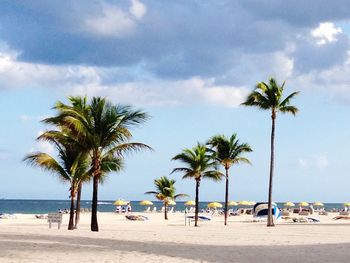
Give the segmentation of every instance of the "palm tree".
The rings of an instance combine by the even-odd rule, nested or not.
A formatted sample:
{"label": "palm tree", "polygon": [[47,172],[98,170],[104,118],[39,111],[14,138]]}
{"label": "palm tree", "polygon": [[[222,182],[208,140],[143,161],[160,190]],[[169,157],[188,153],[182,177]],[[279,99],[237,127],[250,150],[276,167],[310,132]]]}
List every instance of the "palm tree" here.
{"label": "palm tree", "polygon": [[214,179],[212,180],[219,181],[221,178],[222,174],[216,170],[216,162],[208,152],[206,146],[198,143],[197,146],[192,149],[185,149],[179,154],[172,158],[172,160],[178,160],[185,164],[185,167],[181,167],[173,169],[172,173],[177,172],[183,172],[183,179],[190,178],[196,180],[195,208],[195,226],[198,226],[199,197],[199,189],[201,180],[205,178]]}
{"label": "palm tree", "polygon": [[[73,147],[81,151],[85,151],[84,147],[81,147],[79,143],[75,140],[71,138],[79,137],[79,132],[73,129],[72,125],[68,128],[63,125],[59,125],[59,121],[60,117],[54,117],[43,120],[44,123],[51,122],[56,124],[61,131],[47,131],[39,138],[54,143],[55,140],[62,140],[66,143],[70,143]],[[80,220],[81,202],[81,197],[82,187],[84,182],[89,182],[91,179],[91,175],[80,182],[77,192],[76,205],[76,210],[74,224],[74,228],[77,229]],[[87,97],[75,97],[72,101],[72,106],[74,110],[87,113],[89,106],[87,103]],[[55,119],[59,119],[55,121],[51,121]],[[120,160],[116,160],[117,163]]]}
{"label": "palm tree", "polygon": [[213,152],[213,157],[224,167],[225,171],[226,184],[225,193],[225,216],[224,225],[227,225],[228,205],[228,200],[229,178],[229,170],[232,165],[241,163],[242,162],[250,164],[250,161],[246,158],[241,156],[244,153],[252,151],[251,147],[246,143],[240,144],[236,134],[232,134],[230,138],[228,138],[223,135],[218,135],[211,138],[207,143],[211,148]]}
{"label": "palm tree", "polygon": [[[89,153],[92,161],[91,166],[91,171],[93,183],[92,211],[91,222],[91,231],[98,231],[97,211],[98,195],[98,185],[103,174],[101,168],[101,162],[104,155],[111,156],[116,156],[123,158],[124,154],[133,151],[141,150],[146,148],[151,149],[149,146],[141,143],[134,143],[130,142],[132,135],[130,129],[146,121],[149,117],[147,113],[138,110],[134,110],[129,106],[117,105],[113,105],[104,99],[99,97],[94,97],[87,106],[79,108],[75,105],[80,105],[85,103],[87,98],[75,97],[68,97],[71,105],[67,105],[59,101],[54,108],[59,112],[56,117],[45,119],[46,123],[63,126],[71,130],[71,133],[76,135],[74,139],[76,144]],[[117,171],[122,168],[113,166],[113,171]]]}
{"label": "palm tree", "polygon": [[282,99],[285,83],[284,81],[280,87],[274,78],[270,78],[269,83],[261,82],[257,84],[253,92],[248,96],[246,100],[242,105],[249,106],[255,106],[263,110],[270,110],[271,112],[272,125],[271,136],[271,145],[270,168],[269,184],[268,203],[268,215],[267,226],[274,226],[272,215],[272,188],[273,184],[274,164],[274,147],[275,129],[275,125],[276,117],[278,112],[285,113],[291,113],[294,115],[298,112],[298,108],[294,106],[290,105],[291,99],[296,96],[299,92],[294,92]]}
{"label": "palm tree", "polygon": [[163,176],[158,179],[153,180],[157,190],[158,191],[149,191],[144,194],[153,194],[158,200],[163,201],[164,205],[164,216],[165,220],[168,220],[167,212],[167,208],[171,200],[175,200],[180,197],[184,197],[188,195],[184,194],[175,194],[176,190],[174,186],[175,182],[177,182],[173,179],[170,179],[165,176]]}
{"label": "palm tree", "polygon": [[[70,208],[70,217],[68,226],[68,230],[74,230],[74,223],[75,199],[79,186],[89,175],[88,170],[89,170],[90,162],[88,157],[86,153],[79,152],[68,144],[65,145],[56,140],[51,140],[55,142],[56,148],[58,151],[58,158],[57,160],[48,154],[47,153],[39,152],[27,155],[23,160],[27,162],[32,165],[39,167],[56,175],[62,180],[70,182],[70,197],[71,201]],[[42,136],[37,139],[43,138]]]}

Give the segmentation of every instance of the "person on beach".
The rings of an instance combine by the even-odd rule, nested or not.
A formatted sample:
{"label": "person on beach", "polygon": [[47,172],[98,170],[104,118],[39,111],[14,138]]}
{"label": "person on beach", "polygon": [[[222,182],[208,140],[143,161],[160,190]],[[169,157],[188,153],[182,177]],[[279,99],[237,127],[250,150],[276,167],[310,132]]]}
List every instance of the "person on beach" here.
{"label": "person on beach", "polygon": [[132,212],[132,208],[130,204],[131,203],[128,203],[127,208],[127,212]]}

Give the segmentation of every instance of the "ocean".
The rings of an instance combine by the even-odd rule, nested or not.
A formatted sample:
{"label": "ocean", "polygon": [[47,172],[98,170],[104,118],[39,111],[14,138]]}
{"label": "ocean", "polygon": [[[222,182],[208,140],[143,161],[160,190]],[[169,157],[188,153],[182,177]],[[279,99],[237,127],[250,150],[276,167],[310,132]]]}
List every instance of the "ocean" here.
{"label": "ocean", "polygon": [[[0,213],[7,213],[12,214],[16,213],[29,214],[42,214],[52,212],[57,212],[59,208],[60,210],[69,209],[70,205],[70,200],[33,200],[25,199],[27,200],[11,199],[0,199]],[[100,200],[98,204],[98,211],[103,212],[115,212],[115,207],[113,204],[114,200]],[[140,212],[144,211],[146,207],[139,204],[140,201],[131,201],[132,211],[136,212]],[[334,208],[337,209],[343,209],[343,203],[324,203],[326,212]],[[175,211],[183,211],[185,208],[184,201],[178,201],[174,207]],[[91,208],[91,200],[81,200],[81,208]],[[152,201],[153,205],[152,207],[156,206],[159,211],[162,206],[162,202],[156,201]],[[208,202],[200,202],[199,205],[200,209],[206,209]],[[283,203],[277,203],[278,207],[283,207]]]}

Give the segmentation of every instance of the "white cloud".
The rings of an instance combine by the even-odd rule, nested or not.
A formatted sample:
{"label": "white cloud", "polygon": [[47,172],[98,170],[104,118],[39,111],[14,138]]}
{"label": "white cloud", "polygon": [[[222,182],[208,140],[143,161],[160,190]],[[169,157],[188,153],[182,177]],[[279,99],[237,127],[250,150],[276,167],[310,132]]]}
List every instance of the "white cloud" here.
{"label": "white cloud", "polygon": [[19,117],[20,121],[24,122],[35,121],[40,121],[44,119],[50,117],[48,116],[43,116],[45,115],[37,116],[32,116],[24,114],[20,116]]}
{"label": "white cloud", "polygon": [[330,22],[326,22],[324,23],[320,23],[319,26],[311,31],[311,35],[315,38],[317,39],[317,44],[319,45],[323,45],[327,43],[337,41],[337,40],[336,36],[340,33],[342,33],[342,29],[338,27],[334,27],[336,26],[332,23]]}
{"label": "white cloud", "polygon": [[147,8],[143,3],[138,0],[131,0],[131,5],[129,9],[130,13],[134,16],[138,19],[144,18],[143,17],[146,13],[147,12]]}
{"label": "white cloud", "polygon": [[103,14],[97,17],[89,18],[85,20],[85,24],[87,31],[91,32],[98,35],[107,36],[124,36],[129,34],[133,30],[135,25],[134,21],[118,8],[111,5],[105,5],[103,8]]}
{"label": "white cloud", "polygon": [[310,156],[302,158],[299,159],[298,162],[299,167],[303,169],[324,169],[328,167],[329,166],[329,162],[328,155],[325,153],[317,153],[319,154],[314,154]]}
{"label": "white cloud", "polygon": [[299,159],[298,161],[299,167],[304,168],[308,167],[308,163],[307,160],[303,159]]}
{"label": "white cloud", "polygon": [[[12,51],[4,50],[0,50],[0,80],[1,86],[8,89],[15,88],[37,87],[62,88],[71,86],[77,83],[81,85],[88,83],[92,83],[100,81],[99,77],[94,67],[76,66],[53,66],[36,63],[31,63],[21,62],[16,59],[20,53]],[[23,116],[23,120],[27,117]]]}
{"label": "white cloud", "polygon": [[[46,141],[36,141],[34,146],[30,149],[30,152],[41,152],[46,153],[50,155],[53,155],[55,153],[55,149],[53,145]],[[37,134],[38,137],[43,134],[43,131],[39,131]]]}
{"label": "white cloud", "polygon": [[139,105],[152,106],[185,105],[193,105],[204,104],[226,107],[237,107],[242,103],[249,91],[249,90],[243,87],[225,86],[219,86],[214,84],[213,80],[204,80],[200,78],[192,78],[187,80],[169,81],[160,81],[160,80],[148,82],[131,82],[112,86],[92,85],[77,86],[72,92],[76,94],[86,94],[90,96],[98,95],[107,97],[111,99],[116,98],[118,102],[129,103]]}
{"label": "white cloud", "polygon": [[[182,80],[164,80],[156,79],[148,80],[123,82],[119,84],[104,84],[103,78],[106,72],[103,68],[78,66],[54,66],[22,62],[17,61],[17,57],[14,55],[10,56],[0,50],[0,80],[1,86],[9,88],[23,88],[30,87],[51,88],[60,89],[68,95],[76,94],[94,96],[105,96],[112,100],[115,98],[121,103],[129,103],[138,105],[159,106],[193,104],[205,104],[226,107],[236,107],[242,102],[249,91],[242,86],[220,85],[215,84],[215,79],[203,79],[198,77]],[[41,120],[43,116],[30,116],[25,114],[19,117],[21,121]]]}
{"label": "white cloud", "polygon": [[322,169],[328,167],[329,163],[328,157],[327,154],[323,153],[322,153],[318,155],[316,161],[316,165],[317,167]]}
{"label": "white cloud", "polygon": [[1,150],[0,148],[0,161],[4,161],[9,159],[10,155],[8,151],[4,150]]}
{"label": "white cloud", "polygon": [[143,3],[138,0],[131,0],[130,5],[128,12],[126,12],[114,5],[108,4],[103,2],[101,6],[102,10],[102,13],[84,20],[83,30],[96,35],[108,37],[123,37],[128,36],[132,34],[136,26],[136,21],[143,18],[147,11],[147,7]]}

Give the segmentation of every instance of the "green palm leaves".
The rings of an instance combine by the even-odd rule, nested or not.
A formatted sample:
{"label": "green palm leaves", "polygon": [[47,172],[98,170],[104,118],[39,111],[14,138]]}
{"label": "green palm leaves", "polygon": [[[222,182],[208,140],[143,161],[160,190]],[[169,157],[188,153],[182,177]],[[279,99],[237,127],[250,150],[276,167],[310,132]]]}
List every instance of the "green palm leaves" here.
{"label": "green palm leaves", "polygon": [[216,170],[216,162],[212,157],[206,146],[201,144],[197,144],[197,146],[191,149],[185,149],[179,154],[172,158],[172,160],[177,160],[181,162],[186,165],[183,167],[174,168],[173,172],[183,172],[183,179],[189,179],[187,178],[194,179],[200,182],[202,178],[207,178],[216,181],[220,180],[222,174]]}
{"label": "green palm leaves", "polygon": [[228,138],[223,135],[218,135],[211,138],[207,143],[211,148],[210,150],[213,154],[213,156],[224,168],[226,173],[225,180],[226,178],[225,199],[225,214],[224,225],[227,225],[228,207],[228,201],[229,179],[229,170],[233,164],[246,163],[250,164],[250,161],[245,157],[241,155],[252,151],[251,147],[245,143],[241,144],[237,138],[237,134],[233,134]]}
{"label": "green palm leaves", "polygon": [[163,176],[158,179],[154,179],[154,184],[156,188],[156,191],[149,191],[144,194],[153,194],[158,200],[163,201],[164,205],[164,216],[165,220],[168,220],[167,213],[167,207],[169,203],[170,200],[174,200],[180,197],[184,197],[188,195],[184,194],[174,194],[176,193],[176,189],[174,185],[176,181],[174,179],[170,179],[165,176]]}
{"label": "green palm leaves", "polygon": [[299,110],[294,106],[290,105],[291,99],[295,97],[299,92],[294,92],[289,95],[285,98],[283,98],[283,93],[284,91],[285,81],[280,87],[274,78],[270,78],[269,83],[262,82],[258,83],[255,89],[247,98],[243,105],[248,106],[254,106],[264,110],[271,110],[272,125],[271,134],[271,146],[270,169],[269,185],[268,204],[268,215],[267,226],[274,226],[272,215],[272,188],[273,184],[274,164],[274,149],[275,127],[275,123],[277,112],[296,114]]}
{"label": "green palm leaves", "polygon": [[243,153],[252,151],[251,147],[246,143],[241,144],[237,138],[237,134],[233,134],[228,138],[224,135],[218,135],[211,138],[207,143],[208,146],[210,146],[216,160],[220,163],[226,168],[229,169],[232,165],[242,163],[246,163],[250,164],[250,161],[246,158],[242,156]]}
{"label": "green palm leaves", "polygon": [[253,92],[248,96],[246,100],[242,105],[249,106],[255,106],[263,110],[271,110],[275,113],[279,111],[283,113],[292,113],[294,116],[299,110],[294,106],[290,105],[291,99],[295,97],[300,92],[294,92],[289,95],[283,99],[283,95],[285,83],[284,81],[280,87],[277,82],[274,78],[270,78],[269,83],[261,82],[257,84]]}

